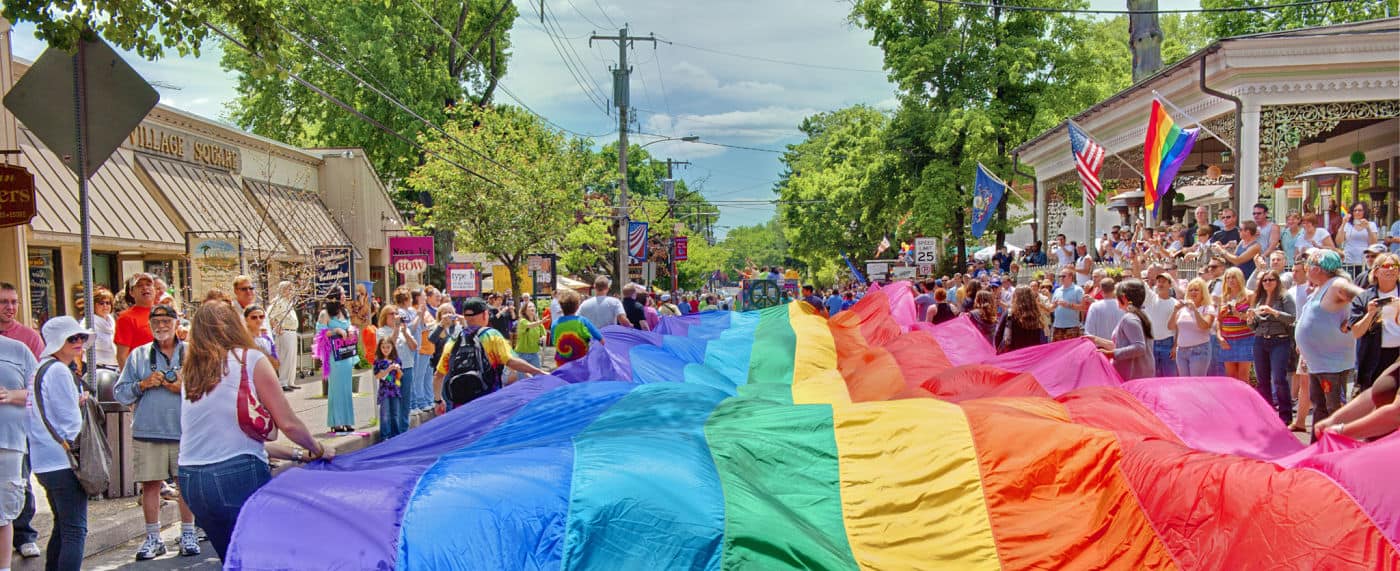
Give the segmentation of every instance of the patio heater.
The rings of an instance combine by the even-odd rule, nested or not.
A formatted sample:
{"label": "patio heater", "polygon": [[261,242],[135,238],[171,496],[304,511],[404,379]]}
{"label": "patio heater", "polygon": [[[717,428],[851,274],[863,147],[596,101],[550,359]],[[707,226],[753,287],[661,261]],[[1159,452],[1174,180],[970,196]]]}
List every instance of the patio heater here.
{"label": "patio heater", "polygon": [[1294,180],[1309,181],[1311,186],[1319,190],[1320,196],[1320,208],[1324,214],[1323,224],[1322,228],[1330,228],[1330,213],[1331,209],[1328,204],[1328,200],[1343,176],[1352,176],[1358,174],[1354,170],[1338,167],[1332,167],[1324,165],[1315,167],[1296,176]]}

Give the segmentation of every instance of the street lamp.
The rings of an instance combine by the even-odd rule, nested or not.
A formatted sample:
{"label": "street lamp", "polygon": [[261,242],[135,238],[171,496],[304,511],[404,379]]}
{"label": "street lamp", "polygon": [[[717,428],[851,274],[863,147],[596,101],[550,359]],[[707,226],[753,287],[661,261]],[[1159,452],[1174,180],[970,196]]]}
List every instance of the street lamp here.
{"label": "street lamp", "polygon": [[1329,199],[1342,176],[1351,176],[1357,174],[1356,171],[1338,167],[1330,167],[1322,163],[1296,176],[1295,180],[1309,180],[1319,193],[1319,208],[1324,212],[1323,228],[1328,228],[1330,224],[1330,215],[1331,209],[1328,203]]}
{"label": "street lamp", "polygon": [[[628,207],[626,149],[619,145],[619,171],[621,179],[619,183],[618,218],[617,245],[617,269],[619,283],[626,278],[629,265],[628,240],[628,223],[629,218]],[[654,140],[639,146],[640,149],[653,144],[665,141],[695,142],[699,140],[698,136],[691,136],[679,137],[666,137]]]}

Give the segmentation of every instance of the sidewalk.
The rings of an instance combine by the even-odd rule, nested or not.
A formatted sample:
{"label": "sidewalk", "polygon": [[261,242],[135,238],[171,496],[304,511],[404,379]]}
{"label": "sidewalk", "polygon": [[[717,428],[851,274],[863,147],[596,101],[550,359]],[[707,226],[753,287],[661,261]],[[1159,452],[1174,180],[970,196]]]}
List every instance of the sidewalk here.
{"label": "sidewalk", "polygon": [[[377,417],[375,399],[368,370],[357,372],[360,382],[360,392],[354,399],[356,433],[340,436],[327,433],[326,418],[327,401],[321,395],[321,379],[318,371],[315,376],[297,380],[301,389],[285,393],[293,410],[325,446],[334,448],[337,454],[345,454],[374,444],[379,428],[370,426]],[[145,534],[142,512],[136,497],[90,501],[88,513],[88,534],[85,547],[86,558],[90,559],[141,537]],[[36,513],[32,526],[41,533],[38,542],[41,549],[45,547],[52,527],[52,517],[43,488],[31,480],[36,499]],[[168,535],[173,528],[178,535],[178,512],[175,502],[163,502],[160,519]],[[44,557],[23,560],[16,551],[13,557],[13,570],[39,570],[43,568]],[[126,558],[134,564],[135,545],[122,557],[110,554],[97,559],[106,560]],[[273,461],[274,475],[286,469],[293,469],[294,463]],[[184,564],[195,564],[204,558],[174,558]],[[212,548],[206,543],[202,546],[208,554],[213,555]]]}

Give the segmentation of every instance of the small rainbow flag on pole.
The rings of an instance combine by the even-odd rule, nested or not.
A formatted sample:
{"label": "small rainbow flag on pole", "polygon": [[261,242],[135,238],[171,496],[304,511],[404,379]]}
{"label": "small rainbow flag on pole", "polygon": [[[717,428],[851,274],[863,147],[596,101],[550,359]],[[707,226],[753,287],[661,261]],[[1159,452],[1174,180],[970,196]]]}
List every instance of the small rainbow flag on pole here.
{"label": "small rainbow flag on pole", "polygon": [[1161,100],[1154,98],[1151,110],[1144,149],[1145,172],[1144,205],[1150,218],[1154,215],[1156,203],[1170,187],[1179,169],[1190,153],[1198,134],[1198,129],[1182,129],[1176,125],[1166,111]]}

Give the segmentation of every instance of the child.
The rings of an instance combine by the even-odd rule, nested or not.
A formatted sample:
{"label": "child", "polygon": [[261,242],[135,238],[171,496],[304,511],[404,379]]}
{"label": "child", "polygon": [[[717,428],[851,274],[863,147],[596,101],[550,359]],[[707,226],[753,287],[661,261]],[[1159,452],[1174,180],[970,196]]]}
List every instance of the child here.
{"label": "child", "polygon": [[[394,340],[390,337],[379,337],[373,367],[373,375],[378,381],[378,397],[381,440],[386,440],[401,433],[403,428],[407,425],[406,413],[407,405],[403,402],[403,394],[401,390],[403,379],[402,369]],[[397,417],[404,416],[402,420]]]}
{"label": "child", "polygon": [[571,290],[563,290],[559,300],[560,306],[564,315],[554,321],[551,332],[551,337],[554,341],[556,368],[566,363],[583,358],[589,350],[589,344],[593,339],[603,343],[602,335],[586,317],[576,315],[581,301],[578,293]]}

